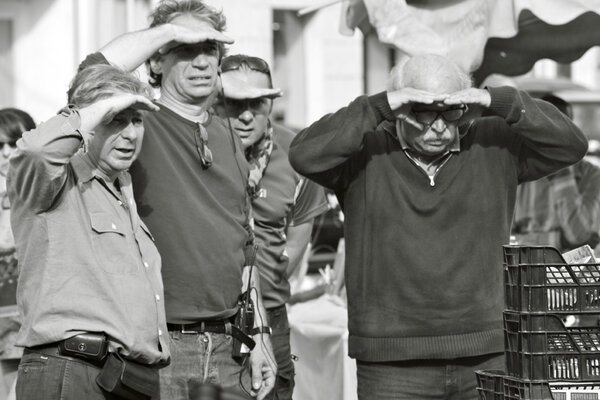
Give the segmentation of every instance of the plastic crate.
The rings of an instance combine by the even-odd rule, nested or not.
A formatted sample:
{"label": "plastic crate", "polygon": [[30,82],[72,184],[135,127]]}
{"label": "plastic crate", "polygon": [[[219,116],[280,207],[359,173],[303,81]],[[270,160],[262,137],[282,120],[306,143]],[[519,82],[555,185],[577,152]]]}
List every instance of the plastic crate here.
{"label": "plastic crate", "polygon": [[505,376],[503,380],[503,400],[518,400],[522,399],[549,400],[563,400],[565,397],[556,396],[556,394],[552,392],[551,388],[548,382],[542,381],[529,381],[508,376]]}
{"label": "plastic crate", "polygon": [[549,383],[545,381],[534,381],[521,379],[504,375],[502,371],[476,371],[478,385],[477,389],[481,400],[521,400],[525,399],[536,400],[600,400],[600,383],[589,382],[576,384],[568,383]]}
{"label": "plastic crate", "polygon": [[546,246],[503,246],[504,260],[505,305],[507,310],[526,312],[549,312],[561,314],[588,313],[600,313],[600,263],[576,264],[567,264],[557,249]]}
{"label": "plastic crate", "polygon": [[503,383],[504,375],[504,371],[494,370],[482,370],[476,371],[477,383],[477,389],[481,400],[504,400],[504,387]]}
{"label": "plastic crate", "polygon": [[566,328],[558,315],[548,314],[528,314],[504,311],[505,348],[506,362],[508,374],[514,377],[535,380],[560,381],[600,381],[600,327],[588,327]]}

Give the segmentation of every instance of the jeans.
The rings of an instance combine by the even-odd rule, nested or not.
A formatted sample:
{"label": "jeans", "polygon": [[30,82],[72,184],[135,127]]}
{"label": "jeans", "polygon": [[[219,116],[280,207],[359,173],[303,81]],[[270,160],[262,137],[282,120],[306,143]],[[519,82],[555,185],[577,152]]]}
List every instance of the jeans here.
{"label": "jeans", "polygon": [[272,330],[271,341],[278,368],[277,378],[273,392],[267,395],[266,399],[287,400],[291,400],[294,387],[294,374],[295,376],[294,365],[291,357],[290,338],[290,331],[287,314],[286,305],[267,310],[268,320]]}
{"label": "jeans", "polygon": [[18,368],[16,387],[16,400],[107,400],[117,400],[120,398],[101,391],[95,380],[101,369],[87,363],[34,352],[24,353]]}
{"label": "jeans", "polygon": [[504,353],[494,353],[480,356],[449,360],[420,360],[393,362],[372,363],[357,360],[358,394],[358,400],[388,400],[479,400],[475,370],[504,370]]}
{"label": "jeans", "polygon": [[194,392],[201,385],[205,383],[218,385],[229,392],[234,392],[242,398],[250,399],[251,381],[249,362],[247,358],[242,362],[232,358],[232,337],[224,334],[208,333],[183,333],[175,331],[169,331],[169,346],[171,353],[171,364],[160,370],[160,395],[162,400],[201,400],[190,398],[190,393]]}

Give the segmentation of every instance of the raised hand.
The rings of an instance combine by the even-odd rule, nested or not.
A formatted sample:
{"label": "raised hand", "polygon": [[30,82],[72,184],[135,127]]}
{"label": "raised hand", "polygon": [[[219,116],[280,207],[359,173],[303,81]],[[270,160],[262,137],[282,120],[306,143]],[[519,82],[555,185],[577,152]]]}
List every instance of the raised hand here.
{"label": "raised hand", "polygon": [[451,105],[465,104],[470,105],[479,105],[485,107],[489,107],[491,103],[491,96],[489,92],[484,89],[472,88],[468,88],[448,95],[444,100],[444,104]]}
{"label": "raised hand", "polygon": [[398,119],[405,121],[419,129],[424,127],[414,119],[410,112],[413,103],[430,104],[442,102],[449,96],[446,94],[438,94],[425,91],[408,87],[397,90],[387,92],[388,101],[391,108],[395,113]]}
{"label": "raised hand", "polygon": [[247,82],[235,78],[232,74],[225,73],[221,75],[221,84],[224,96],[227,98],[240,100],[247,99],[255,99],[263,97],[274,98],[282,96],[282,92],[280,88],[258,88],[249,86]]}
{"label": "raised hand", "polygon": [[181,24],[170,24],[171,28],[173,31],[174,39],[164,46],[161,47],[158,51],[159,54],[166,54],[172,49],[182,44],[194,44],[207,41],[222,42],[220,43],[231,44],[235,41],[207,24],[201,28],[196,25],[191,27]]}
{"label": "raised hand", "polygon": [[158,111],[159,107],[152,103],[153,102],[144,96],[140,95],[128,94],[124,93],[115,95],[95,102],[90,105],[80,109],[79,112],[81,120],[81,125],[80,129],[85,132],[92,131],[97,126],[101,124],[109,124],[115,116],[122,111],[129,108],[133,108],[139,110]]}

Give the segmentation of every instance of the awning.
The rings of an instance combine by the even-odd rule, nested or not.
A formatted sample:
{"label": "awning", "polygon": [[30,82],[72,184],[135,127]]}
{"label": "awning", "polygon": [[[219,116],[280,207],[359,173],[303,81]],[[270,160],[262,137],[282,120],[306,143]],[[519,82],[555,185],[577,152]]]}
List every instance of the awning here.
{"label": "awning", "polygon": [[358,27],[364,34],[375,28],[380,41],[393,46],[400,51],[400,57],[423,53],[434,53],[448,56],[473,74],[476,81],[481,82],[488,74],[497,73],[514,76],[526,73],[538,59],[549,58],[564,64],[579,59],[591,46],[600,45],[600,0],[343,0],[343,15],[341,31],[347,33]]}

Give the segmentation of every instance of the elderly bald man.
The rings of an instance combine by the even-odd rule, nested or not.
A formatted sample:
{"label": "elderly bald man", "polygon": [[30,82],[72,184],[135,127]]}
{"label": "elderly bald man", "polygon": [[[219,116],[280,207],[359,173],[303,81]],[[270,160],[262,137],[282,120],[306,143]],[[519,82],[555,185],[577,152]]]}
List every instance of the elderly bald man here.
{"label": "elderly bald man", "polygon": [[346,107],[325,116],[297,135],[290,147],[290,162],[299,173],[335,191],[345,214],[346,266],[349,324],[349,355],[357,359],[358,399],[477,399],[475,369],[504,369],[502,312],[503,308],[502,245],[508,243],[517,184],[534,180],[577,162],[586,152],[588,141],[572,121],[546,102],[537,100],[511,87],[472,89],[469,76],[447,58],[431,55],[419,55],[392,70],[389,91],[370,96],[360,96]]}

